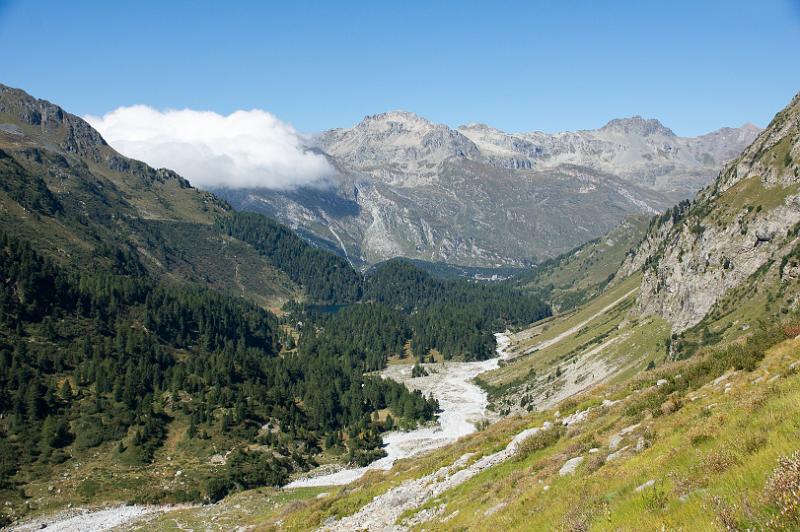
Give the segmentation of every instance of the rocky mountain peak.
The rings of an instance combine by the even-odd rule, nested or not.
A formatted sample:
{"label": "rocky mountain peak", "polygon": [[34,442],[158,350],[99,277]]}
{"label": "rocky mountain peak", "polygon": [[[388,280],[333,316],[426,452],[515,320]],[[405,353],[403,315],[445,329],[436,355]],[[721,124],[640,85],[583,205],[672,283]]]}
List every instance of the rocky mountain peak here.
{"label": "rocky mountain peak", "polygon": [[642,136],[649,136],[659,134],[664,136],[675,137],[675,133],[670,129],[665,126],[657,119],[646,119],[638,115],[628,118],[620,118],[611,120],[601,128],[601,131],[611,131]]}
{"label": "rocky mountain peak", "polygon": [[483,123],[473,122],[467,123],[469,124],[459,126],[456,130],[463,131],[475,131],[480,132],[482,131],[487,132],[500,131],[495,128]]}
{"label": "rocky mountain peak", "polygon": [[415,113],[401,110],[395,110],[377,114],[365,116],[360,123],[355,126],[355,128],[383,128],[381,127],[395,128],[402,127],[410,129],[436,127],[433,123]]}
{"label": "rocky mountain peak", "polygon": [[800,216],[800,95],[796,97],[738,157],[726,166],[712,185],[702,191],[691,205],[687,204],[684,212],[666,216],[654,226],[636,255],[641,265],[648,261],[653,265],[645,269],[638,303],[641,313],[659,315],[671,323],[675,331],[682,331],[699,323],[719,301],[740,285],[750,282],[774,265],[777,275],[784,276],[784,266],[800,244],[797,228]]}
{"label": "rocky mountain peak", "polygon": [[46,100],[34,98],[22,90],[0,84],[0,113],[11,116],[14,120],[39,128],[43,134],[59,144],[64,151],[91,158],[96,161],[100,160],[98,149],[107,146],[105,141],[100,134],[81,118],[66,112],[60,107]]}
{"label": "rocky mountain peak", "polygon": [[317,139],[320,148],[352,168],[363,170],[384,164],[393,164],[392,172],[380,172],[383,176],[392,180],[405,179],[404,175],[410,175],[415,179],[430,173],[432,167],[451,157],[463,157],[470,158],[479,156],[479,150],[467,137],[445,125],[433,123],[413,113],[404,111],[392,111],[368,116],[352,128],[335,129],[322,133]]}
{"label": "rocky mountain peak", "polygon": [[747,122],[741,125],[739,129],[743,130],[750,131],[760,132],[762,128],[750,122]]}

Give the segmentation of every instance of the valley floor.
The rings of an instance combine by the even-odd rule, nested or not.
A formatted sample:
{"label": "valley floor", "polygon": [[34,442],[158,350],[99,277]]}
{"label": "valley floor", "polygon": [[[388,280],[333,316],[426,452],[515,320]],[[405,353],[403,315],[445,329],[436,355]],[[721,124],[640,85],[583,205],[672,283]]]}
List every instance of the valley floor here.
{"label": "valley floor", "polygon": [[449,362],[422,364],[429,375],[412,378],[413,364],[392,364],[380,373],[384,377],[404,384],[410,389],[419,390],[426,396],[433,395],[439,403],[441,409],[436,424],[409,431],[395,431],[383,435],[387,456],[361,468],[339,470],[331,473],[318,475],[312,474],[288,484],[287,488],[319,486],[344,485],[356,480],[371,470],[389,470],[397,460],[418,455],[451,443],[475,431],[476,423],[486,419],[488,402],[486,392],[472,382],[477,375],[498,367],[498,363],[508,357],[506,350],[510,341],[506,333],[496,333],[498,358],[473,362]]}
{"label": "valley floor", "polygon": [[[218,504],[147,514],[124,526],[135,529],[192,529],[226,530],[243,525],[258,529],[481,530],[532,529],[598,530],[639,529],[704,530],[786,528],[781,510],[796,520],[800,499],[782,501],[773,488],[781,480],[781,460],[800,471],[800,458],[795,454],[800,428],[795,414],[800,408],[800,338],[789,338],[766,350],[764,359],[753,358],[753,371],[732,370],[729,362],[713,363],[734,351],[709,352],[680,362],[664,363],[666,326],[651,318],[630,322],[626,316],[634,292],[625,282],[583,308],[510,335],[499,335],[501,359],[476,363],[438,366],[439,373],[410,380],[410,366],[390,366],[383,375],[437,394],[444,410],[441,427],[387,435],[391,458],[381,465],[300,482],[288,490],[261,489],[234,494]],[[477,432],[471,423],[482,418],[488,408],[511,408],[510,415]],[[583,376],[592,363],[611,369],[605,375]],[[468,380],[486,370],[479,378],[489,396]],[[648,361],[658,361],[656,369],[644,370]],[[531,412],[519,401],[529,397]]]}

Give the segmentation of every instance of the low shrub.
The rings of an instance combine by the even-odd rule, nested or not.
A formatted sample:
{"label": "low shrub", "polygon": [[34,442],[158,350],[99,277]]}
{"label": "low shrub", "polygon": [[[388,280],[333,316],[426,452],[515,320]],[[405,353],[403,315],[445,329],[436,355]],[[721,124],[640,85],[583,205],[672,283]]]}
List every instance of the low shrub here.
{"label": "low shrub", "polygon": [[561,425],[557,425],[549,429],[542,430],[522,441],[514,458],[518,461],[522,461],[535,452],[549,447],[557,443],[567,430]]}
{"label": "low shrub", "polygon": [[585,470],[590,474],[596,471],[601,468],[605,464],[606,460],[606,455],[601,452],[595,452],[597,453],[590,454],[586,462]]}
{"label": "low shrub", "polygon": [[663,510],[666,506],[668,501],[668,497],[663,487],[663,482],[657,482],[643,491],[642,495],[644,502],[644,504],[648,511],[653,512],[657,512]]}
{"label": "low shrub", "polygon": [[718,496],[714,496],[711,501],[717,521],[722,529],[730,532],[741,530],[741,529],[737,515],[737,508],[735,504],[734,505],[728,504],[725,500]]}
{"label": "low shrub", "polygon": [[747,454],[754,454],[760,450],[765,446],[767,442],[767,438],[760,434],[753,434],[746,437],[742,443],[742,450]]}
{"label": "low shrub", "polygon": [[740,463],[740,460],[738,456],[733,450],[726,448],[719,448],[711,451],[704,456],[701,461],[701,466],[707,473],[714,474],[719,474],[723,473],[732,467]]}
{"label": "low shrub", "polygon": [[779,459],[778,464],[766,482],[765,491],[765,499],[779,512],[770,522],[770,528],[789,529],[800,528],[800,451],[795,451],[792,455]]}

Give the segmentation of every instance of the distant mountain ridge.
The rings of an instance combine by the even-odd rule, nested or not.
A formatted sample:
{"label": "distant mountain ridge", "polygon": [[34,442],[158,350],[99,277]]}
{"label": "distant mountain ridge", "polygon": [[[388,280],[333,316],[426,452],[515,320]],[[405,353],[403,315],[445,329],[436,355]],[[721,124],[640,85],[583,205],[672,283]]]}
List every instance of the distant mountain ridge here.
{"label": "distant mountain ridge", "polygon": [[715,177],[724,163],[737,155],[761,131],[750,123],[738,128],[724,128],[699,137],[679,137],[657,120],[635,117],[612,120],[600,129],[550,134],[541,132],[508,133],[477,123],[452,129],[409,112],[393,111],[369,116],[353,127],[327,130],[314,138],[312,148],[326,155],[337,173],[330,188],[300,188],[288,191],[260,190],[223,190],[217,191],[238,208],[266,212],[307,235],[326,241],[356,264],[371,264],[397,256],[482,267],[523,266],[556,256],[603,234],[631,214],[658,212],[692,195]]}

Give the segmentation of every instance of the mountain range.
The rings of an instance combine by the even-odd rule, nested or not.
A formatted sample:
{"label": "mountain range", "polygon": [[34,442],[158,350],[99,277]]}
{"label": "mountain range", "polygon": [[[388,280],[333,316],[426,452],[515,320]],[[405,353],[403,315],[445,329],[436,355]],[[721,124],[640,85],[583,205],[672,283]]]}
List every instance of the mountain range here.
{"label": "mountain range", "polygon": [[366,117],[354,127],[326,131],[313,138],[311,148],[325,154],[336,171],[326,184],[280,191],[261,189],[215,191],[237,208],[267,213],[361,266],[400,256],[472,267],[527,266],[555,256],[603,234],[631,214],[658,212],[692,195],[716,176],[723,164],[739,153],[761,130],[752,124],[722,129],[697,137],[680,137],[656,120],[637,117],[612,120],[600,129],[557,133],[507,133],[478,123],[451,129],[408,112],[396,111]]}
{"label": "mountain range", "polygon": [[[683,140],[655,121],[636,118],[613,121],[600,130],[576,133],[507,135],[480,125],[449,130],[403,112],[370,117],[357,127],[318,135],[314,145],[339,171],[337,185],[282,192],[224,191],[230,201],[269,211],[272,202],[301,215],[301,199],[315,206],[296,232],[259,213],[238,211],[214,193],[196,189],[177,174],[117,154],[84,120],[20,90],[0,85],[0,498],[0,526],[87,528],[99,522],[146,529],[254,527],[260,529],[386,530],[795,529],[800,521],[800,430],[800,93],[760,132],[750,126]],[[367,205],[386,217],[403,198],[406,216],[421,201],[453,228],[479,226],[496,241],[528,238],[525,222],[508,223],[503,234],[490,229],[496,190],[509,184],[543,196],[536,214],[552,205],[562,221],[612,207],[582,199],[640,194],[610,231],[556,255],[561,242],[541,255],[473,255],[457,268],[401,258],[387,216],[378,229],[366,217],[364,230],[393,260],[370,264],[361,247],[348,247],[341,219],[358,220]],[[520,265],[550,257],[499,283],[457,279],[463,272],[490,274],[479,265]],[[455,415],[460,437],[442,437],[459,401],[477,408],[477,417]],[[324,483],[325,478],[373,467],[341,489]],[[391,459],[400,442],[411,450],[385,470],[379,458]],[[736,154],[721,144],[744,141],[742,135],[754,138]],[[360,199],[368,191],[385,194],[378,204]],[[509,194],[522,208],[529,197]]]}

